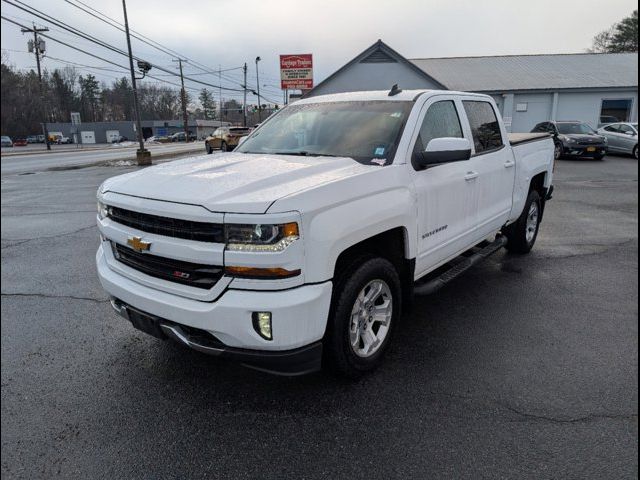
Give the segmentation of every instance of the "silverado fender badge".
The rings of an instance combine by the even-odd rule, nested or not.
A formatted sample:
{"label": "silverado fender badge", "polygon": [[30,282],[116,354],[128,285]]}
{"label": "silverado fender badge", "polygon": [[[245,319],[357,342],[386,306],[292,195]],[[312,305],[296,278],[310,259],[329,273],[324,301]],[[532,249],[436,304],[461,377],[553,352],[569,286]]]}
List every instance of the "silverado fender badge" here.
{"label": "silverado fender badge", "polygon": [[138,252],[146,251],[150,250],[151,242],[147,242],[143,241],[141,237],[135,236],[127,239],[127,244],[133,249]]}

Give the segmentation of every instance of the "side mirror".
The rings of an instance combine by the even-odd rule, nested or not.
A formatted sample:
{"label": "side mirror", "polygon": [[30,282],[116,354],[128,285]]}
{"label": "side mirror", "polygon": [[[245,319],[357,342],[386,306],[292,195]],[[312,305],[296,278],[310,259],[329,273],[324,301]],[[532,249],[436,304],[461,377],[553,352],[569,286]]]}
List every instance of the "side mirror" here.
{"label": "side mirror", "polygon": [[420,166],[424,167],[432,165],[452,162],[465,161],[471,159],[471,145],[468,139],[460,138],[445,137],[433,139],[429,142],[425,151],[416,153],[415,160]]}
{"label": "side mirror", "polygon": [[243,136],[239,138],[238,143],[237,145],[239,146],[246,140],[247,136]]}

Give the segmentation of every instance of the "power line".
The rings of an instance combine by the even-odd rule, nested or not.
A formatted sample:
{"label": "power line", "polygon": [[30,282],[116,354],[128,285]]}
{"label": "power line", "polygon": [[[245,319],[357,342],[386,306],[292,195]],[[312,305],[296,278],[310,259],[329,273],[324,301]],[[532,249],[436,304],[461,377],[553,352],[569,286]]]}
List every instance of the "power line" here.
{"label": "power line", "polygon": [[[132,37],[160,51],[173,57],[183,58],[188,61],[194,66],[204,72],[199,74],[217,74],[217,72],[213,72],[210,67],[195,61],[175,51],[152,39],[130,29]],[[77,8],[111,26],[123,32],[121,23],[96,9],[79,0],[75,0],[78,4],[83,5],[86,9],[69,0],[65,0],[65,2]],[[244,67],[234,67],[222,71],[240,70]]]}
{"label": "power line", "polygon": [[[86,51],[78,47],[74,46],[55,38],[51,36],[40,33],[40,36],[44,37],[85,54],[92,57],[115,66],[124,69],[128,70],[127,67],[118,64],[112,61],[105,58]],[[171,85],[178,87],[181,85],[150,75],[147,74],[146,77]],[[28,28],[23,25],[8,18],[3,15],[0,17],[4,20],[23,28]],[[187,89],[194,90],[199,90],[191,87],[186,87]]]}
{"label": "power line", "polygon": [[[9,0],[2,0],[2,1],[44,20],[68,31],[80,37],[90,41],[107,49],[124,56],[128,57],[128,54],[122,50],[112,46],[97,38],[79,31],[79,30],[47,14],[20,2],[20,0],[14,0],[34,10],[31,11],[16,4]],[[228,91],[242,92],[244,90],[215,85],[185,76],[185,80]],[[174,76],[179,76],[177,73],[155,64],[151,65],[157,69],[173,75]],[[141,60],[139,57],[133,56],[137,60]]]}

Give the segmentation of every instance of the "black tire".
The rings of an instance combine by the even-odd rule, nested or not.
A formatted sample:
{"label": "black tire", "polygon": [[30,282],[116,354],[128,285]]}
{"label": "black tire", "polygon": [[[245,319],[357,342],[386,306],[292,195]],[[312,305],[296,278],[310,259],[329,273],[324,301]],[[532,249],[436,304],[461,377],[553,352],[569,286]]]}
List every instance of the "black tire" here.
{"label": "black tire", "polygon": [[221,143],[221,147],[220,148],[222,152],[226,152],[228,151],[228,147],[226,143],[227,142],[222,141]]}
{"label": "black tire", "polygon": [[605,156],[605,154],[600,154],[595,156],[595,159],[601,161],[599,160],[603,160]]}
{"label": "black tire", "polygon": [[[365,256],[352,262],[344,268],[334,281],[332,301],[324,343],[324,364],[337,374],[352,379],[356,379],[379,366],[390,344],[401,315],[401,303],[402,299],[400,278],[393,264],[387,260],[379,257]],[[391,295],[391,317],[386,335],[375,352],[367,357],[358,356],[351,345],[350,339],[351,315],[359,294],[365,289],[370,282],[381,280],[389,287]]]}
{"label": "black tire", "polygon": [[213,150],[209,143],[207,141],[205,144],[206,153],[208,154],[212,154]]}
{"label": "black tire", "polygon": [[633,153],[632,153],[635,159],[638,160],[638,146],[636,145],[633,150]]}
{"label": "black tire", "polygon": [[[532,190],[529,194],[522,213],[518,220],[503,229],[503,233],[507,238],[508,241],[506,247],[508,251],[512,253],[523,254],[529,253],[533,247],[537,238],[540,223],[542,215],[542,201],[537,191]],[[529,222],[532,209],[532,205],[536,205],[536,216],[535,231],[530,231],[531,225]]]}
{"label": "black tire", "polygon": [[562,144],[560,142],[556,142],[555,144],[554,153],[554,159],[557,160],[561,159],[562,158],[563,148]]}

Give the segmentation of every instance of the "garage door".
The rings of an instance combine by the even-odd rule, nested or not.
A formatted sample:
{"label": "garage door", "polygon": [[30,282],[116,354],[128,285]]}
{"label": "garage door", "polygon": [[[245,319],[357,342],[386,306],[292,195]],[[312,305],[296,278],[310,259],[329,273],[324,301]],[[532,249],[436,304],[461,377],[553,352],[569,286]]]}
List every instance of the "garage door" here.
{"label": "garage door", "polygon": [[119,130],[106,130],[106,139],[107,143],[111,143],[115,140],[116,142],[119,138],[120,134],[119,135]]}
{"label": "garage door", "polygon": [[94,144],[96,143],[95,136],[95,132],[93,131],[81,131],[81,135],[82,143],[85,144]]}

